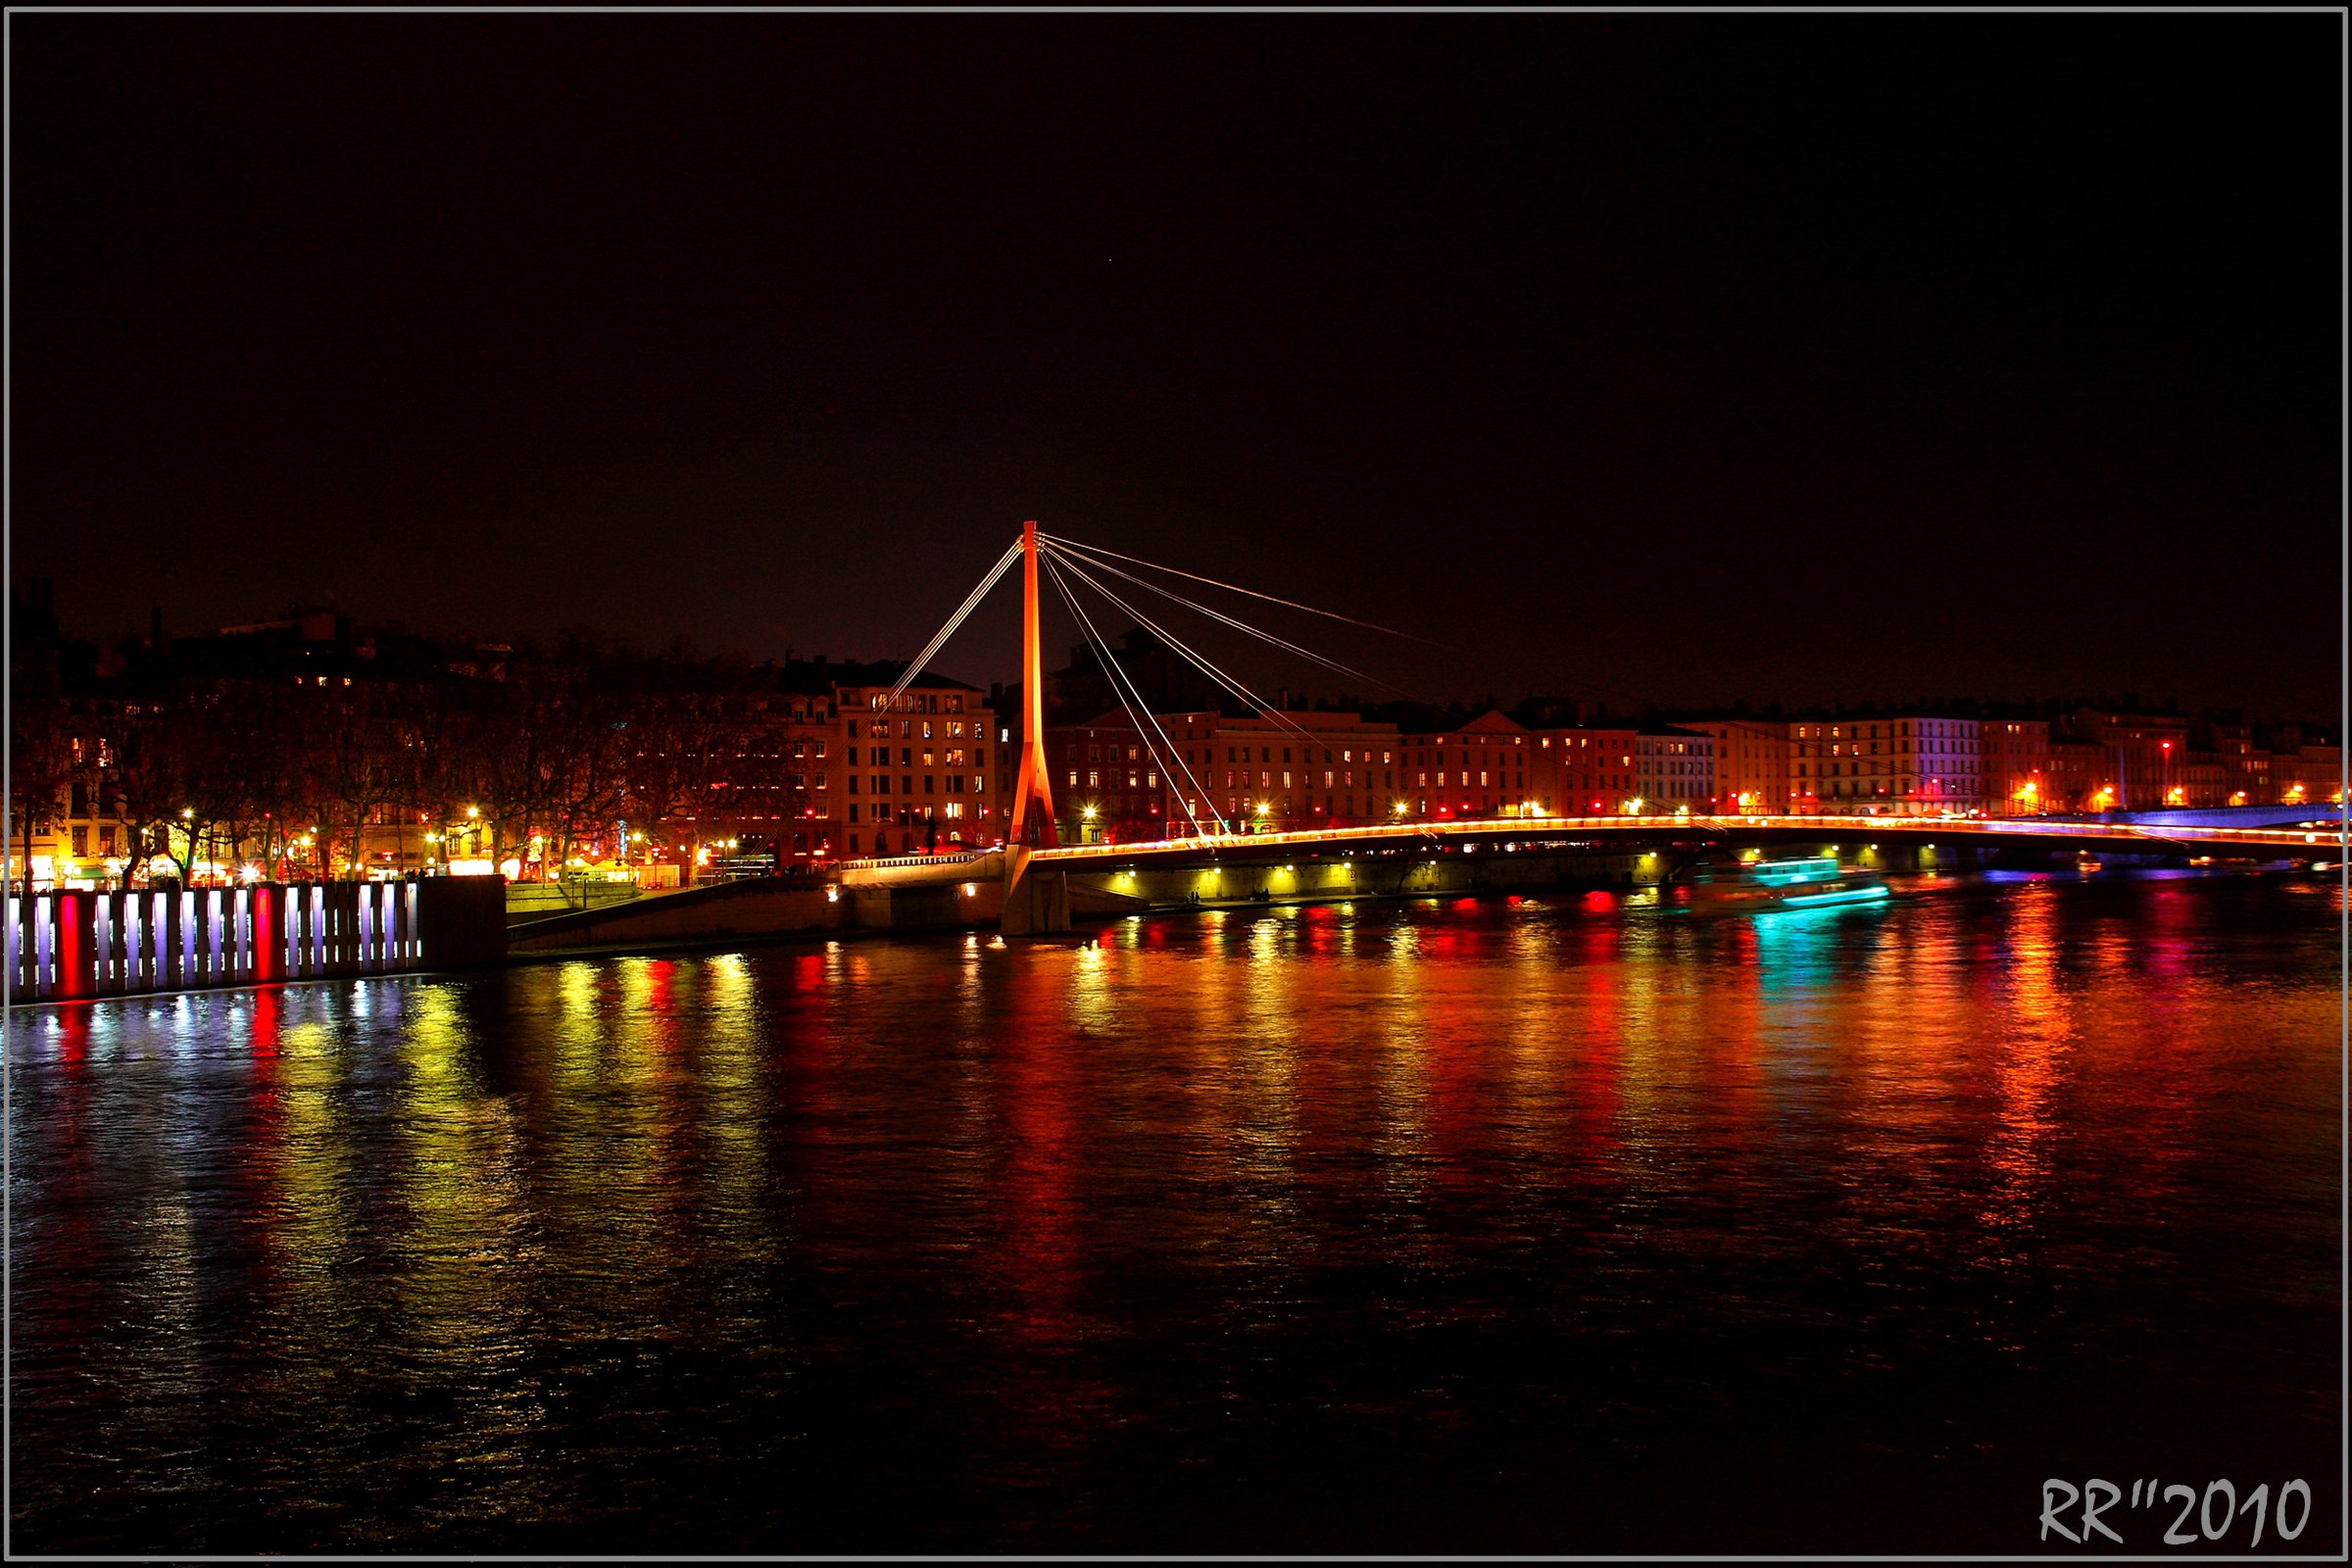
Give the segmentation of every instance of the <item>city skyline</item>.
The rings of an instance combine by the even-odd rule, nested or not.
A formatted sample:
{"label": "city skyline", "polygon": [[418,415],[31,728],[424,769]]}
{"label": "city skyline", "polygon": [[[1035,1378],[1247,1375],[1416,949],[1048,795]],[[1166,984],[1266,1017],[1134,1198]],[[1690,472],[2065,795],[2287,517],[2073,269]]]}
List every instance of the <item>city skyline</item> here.
{"label": "city skyline", "polygon": [[[473,872],[541,884],[599,866],[628,879],[815,873],[902,854],[962,856],[1025,842],[1132,845],[1289,834],[1592,821],[1869,818],[1886,823],[2230,808],[2341,808],[2340,733],[2304,722],[2246,724],[2242,712],[2076,699],[2008,705],[1950,700],[1824,709],[1612,710],[1605,702],[1554,694],[1448,705],[1264,701],[1187,645],[1145,630],[1073,647],[1068,665],[1034,664],[1038,690],[973,687],[934,662],[699,658],[680,648],[652,653],[578,631],[555,648],[434,640],[329,612],[181,638],[159,632],[107,647],[62,635],[44,578],[15,604],[12,808],[26,887],[128,888],[142,876],[213,882]],[[1091,558],[1042,543],[1044,574],[1059,587]],[[1049,825],[1022,821],[1033,779]],[[966,599],[967,612],[1018,552]]]}
{"label": "city skyline", "polygon": [[[1251,672],[1270,698],[1277,693],[1301,710],[1318,708],[1366,711],[1401,705],[1443,715],[1566,702],[1617,716],[1774,713],[1812,715],[1931,708],[2005,714],[2081,706],[2231,718],[2264,726],[2292,725],[2335,732],[2341,728],[2341,705],[2301,710],[2225,694],[2201,703],[2137,682],[2130,670],[2118,670],[2104,682],[2073,689],[2047,682],[2023,691],[1911,690],[1877,684],[1858,669],[1815,697],[1760,689],[1716,701],[1671,701],[1604,682],[1546,682],[1541,672],[1502,690],[1369,690],[1322,672],[1302,661],[1269,661]],[[768,650],[701,642],[689,621],[642,640],[581,622],[520,632],[501,626],[437,627],[395,612],[381,616],[356,614],[334,600],[281,604],[273,613],[173,626],[151,605],[147,625],[103,634],[67,605],[55,605],[55,625],[65,642],[85,645],[103,660],[151,641],[158,628],[166,638],[206,638],[333,619],[363,630],[418,640],[450,651],[489,645],[538,659],[565,659],[565,648],[591,647],[621,657],[739,669],[791,663],[904,667],[906,653],[832,650],[790,641]],[[979,689],[1018,688],[1018,680],[981,675],[985,659],[942,655],[925,665]],[[1058,643],[1066,666],[1091,657],[1088,630],[1069,620]],[[1147,627],[1126,621],[1099,628],[1113,642],[1152,635]],[[27,591],[55,594],[53,580],[18,586],[19,611]],[[951,646],[976,655],[979,638],[959,635]],[[1207,641],[1218,632],[1211,626],[1187,629]],[[1220,705],[1231,711],[1249,708],[1228,696]]]}

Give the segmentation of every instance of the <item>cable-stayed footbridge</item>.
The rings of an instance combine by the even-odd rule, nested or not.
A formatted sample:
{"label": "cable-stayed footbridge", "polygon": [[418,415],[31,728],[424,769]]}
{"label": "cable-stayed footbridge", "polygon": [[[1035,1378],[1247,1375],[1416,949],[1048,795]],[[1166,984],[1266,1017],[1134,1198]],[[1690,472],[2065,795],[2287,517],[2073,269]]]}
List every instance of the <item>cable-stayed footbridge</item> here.
{"label": "cable-stayed footbridge", "polygon": [[[844,863],[845,884],[887,886],[1003,881],[1003,928],[1011,935],[1068,929],[1071,875],[1171,886],[1168,873],[1237,871],[1248,881],[1276,864],[1295,877],[1297,864],[1389,869],[1483,854],[1537,858],[1651,850],[1688,860],[1708,849],[1755,845],[1867,844],[2275,860],[2346,858],[2342,806],[2278,807],[2075,818],[1987,818],[1959,815],[1651,815],[1561,816],[1522,814],[1490,819],[1406,820],[1298,831],[1242,832],[1214,808],[1213,792],[1124,669],[1077,590],[1083,588],[1173,650],[1234,702],[1312,744],[1316,739],[1238,677],[1131,601],[1145,591],[1310,663],[1368,685],[1393,685],[1140,573],[1181,578],[1390,635],[1407,636],[1371,622],[1042,531],[1029,521],[877,706],[894,703],[1017,562],[1023,580],[1020,760],[1001,851]],[[1142,748],[1170,787],[1169,832],[1165,838],[1113,844],[1060,844],[1046,746],[1041,589],[1051,585],[1093,648]],[[1315,887],[1349,886],[1350,872]]]}

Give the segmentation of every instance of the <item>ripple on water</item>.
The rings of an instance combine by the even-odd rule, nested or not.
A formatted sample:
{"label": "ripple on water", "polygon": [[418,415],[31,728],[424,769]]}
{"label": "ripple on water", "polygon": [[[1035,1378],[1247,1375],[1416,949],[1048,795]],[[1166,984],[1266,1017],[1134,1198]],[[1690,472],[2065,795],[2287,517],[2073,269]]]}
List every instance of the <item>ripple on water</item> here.
{"label": "ripple on water", "polygon": [[1114,924],[1095,946],[873,941],[21,1010],[11,1022],[15,1543],[23,1550],[1740,1549],[2029,1550],[2039,1477],[2064,1471],[2311,1480],[2315,1539],[2334,1540],[2341,890],[2275,878],[2108,878],[1951,884],[1893,907],[1701,921],[1589,896],[1374,903]]}

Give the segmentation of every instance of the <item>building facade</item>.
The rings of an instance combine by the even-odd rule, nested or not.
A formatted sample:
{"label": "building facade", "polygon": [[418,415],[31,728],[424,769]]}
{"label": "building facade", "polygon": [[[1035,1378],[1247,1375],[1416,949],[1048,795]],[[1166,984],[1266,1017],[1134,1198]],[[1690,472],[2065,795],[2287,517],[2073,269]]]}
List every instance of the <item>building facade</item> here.
{"label": "building facade", "polygon": [[1530,737],[1537,754],[1537,802],[1547,813],[1568,816],[1620,815],[1635,809],[1640,791],[1637,769],[1637,729],[1632,725],[1580,724],[1534,731]]}
{"label": "building facade", "polygon": [[2187,804],[2185,789],[2176,774],[2190,744],[2191,720],[2176,714],[2153,714],[2084,708],[2068,714],[2063,723],[2070,738],[2099,749],[2098,777],[2088,809],[2141,810]]}
{"label": "building facade", "polygon": [[1143,731],[1123,709],[1100,714],[1083,724],[1048,727],[1047,754],[1054,766],[1057,827],[1065,842],[1124,842],[1203,832],[1254,832],[1353,825],[1389,819],[1399,791],[1399,738],[1393,724],[1343,711],[1284,710],[1235,715],[1202,709],[1152,714]]}
{"label": "building facade", "polygon": [[2051,765],[2049,722],[2045,719],[2004,718],[1979,721],[1984,808],[1987,815],[2032,816],[2059,808]]}
{"label": "building facade", "polygon": [[1725,814],[1765,814],[1787,809],[1787,789],[1790,777],[1788,725],[1777,719],[1677,719],[1679,727],[1707,735],[1713,742],[1715,812]]}
{"label": "building facade", "polygon": [[1547,790],[1541,739],[1501,711],[1489,710],[1456,727],[1399,735],[1401,817],[1440,820],[1543,814],[1554,790]]}
{"label": "building facade", "polygon": [[841,760],[841,843],[847,858],[886,858],[988,847],[1002,841],[1004,826],[996,778],[997,719],[979,689],[927,670],[894,697],[896,671],[870,665],[835,687]]}
{"label": "building facade", "polygon": [[1790,722],[1790,809],[1832,815],[1981,813],[1984,808],[1979,720],[1942,714],[1910,713],[1800,718]]}
{"label": "building facade", "polygon": [[1717,808],[1714,738],[1700,730],[1670,724],[1644,724],[1638,729],[1635,742],[1636,791],[1640,810],[1647,814],[1711,814]]}
{"label": "building facade", "polygon": [[2341,804],[2346,791],[2342,748],[2297,726],[2284,726],[2274,738],[2271,772],[2277,801],[2283,804]]}
{"label": "building facade", "polygon": [[1642,763],[1637,726],[1578,723],[1532,728],[1497,710],[1488,710],[1460,725],[1401,735],[1400,816],[1441,820],[1511,816],[1577,816],[1625,814],[1641,808]]}

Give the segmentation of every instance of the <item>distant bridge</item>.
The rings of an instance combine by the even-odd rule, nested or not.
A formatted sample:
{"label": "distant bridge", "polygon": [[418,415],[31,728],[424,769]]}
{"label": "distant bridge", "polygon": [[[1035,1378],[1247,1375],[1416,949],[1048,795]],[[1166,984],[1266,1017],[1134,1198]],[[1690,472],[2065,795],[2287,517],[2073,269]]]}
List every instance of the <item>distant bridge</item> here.
{"label": "distant bridge", "polygon": [[2042,819],[2055,821],[2118,823],[2153,827],[2270,827],[2322,828],[2341,827],[2345,819],[2342,804],[2298,803],[2258,806],[2204,808],[2180,808],[2124,812],[2059,814]]}

